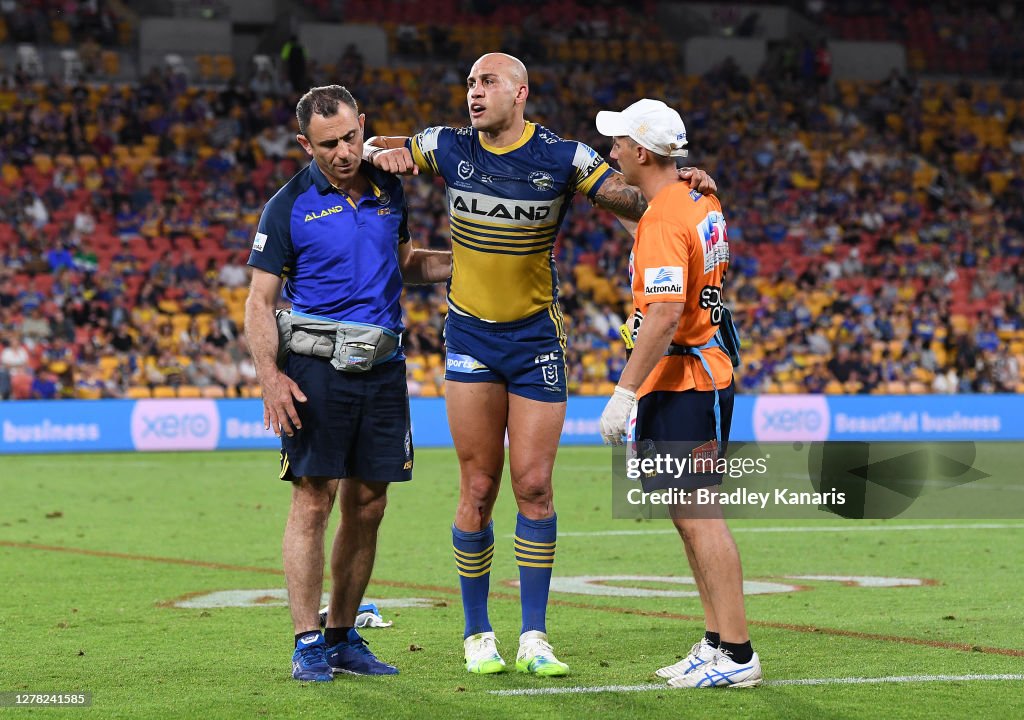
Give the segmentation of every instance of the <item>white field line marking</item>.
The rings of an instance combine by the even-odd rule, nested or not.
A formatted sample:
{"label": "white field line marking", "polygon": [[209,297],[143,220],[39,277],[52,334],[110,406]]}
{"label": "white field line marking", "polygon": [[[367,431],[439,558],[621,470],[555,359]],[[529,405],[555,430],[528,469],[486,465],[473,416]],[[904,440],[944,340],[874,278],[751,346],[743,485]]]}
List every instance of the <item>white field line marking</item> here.
{"label": "white field line marking", "polygon": [[[956,530],[981,530],[1024,529],[1024,524],[994,523],[975,523],[971,524],[931,524],[909,525],[881,525],[809,526],[730,527],[732,533],[787,533],[842,532],[878,532],[901,531]],[[589,537],[676,534],[674,527],[667,529],[632,530],[579,531],[559,532],[559,537]]]}
{"label": "white field line marking", "polygon": [[[1024,674],[999,674],[997,675],[921,675],[866,678],[861,677],[819,678],[769,680],[764,681],[763,686],[802,686],[825,685],[866,684],[949,682],[982,681],[1024,681]],[[540,688],[509,690],[491,690],[489,694],[503,696],[549,695],[618,692],[676,691],[664,684],[646,684],[642,685],[616,685],[589,687],[580,686],[557,688]]]}

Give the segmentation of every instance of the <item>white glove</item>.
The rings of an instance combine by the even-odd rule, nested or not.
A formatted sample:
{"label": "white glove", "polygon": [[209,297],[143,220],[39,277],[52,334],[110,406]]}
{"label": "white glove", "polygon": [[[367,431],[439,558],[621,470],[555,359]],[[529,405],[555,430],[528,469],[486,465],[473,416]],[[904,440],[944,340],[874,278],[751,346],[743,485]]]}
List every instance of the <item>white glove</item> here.
{"label": "white glove", "polygon": [[601,416],[600,421],[600,431],[605,444],[616,445],[622,445],[627,431],[628,420],[636,400],[636,394],[617,385]]}

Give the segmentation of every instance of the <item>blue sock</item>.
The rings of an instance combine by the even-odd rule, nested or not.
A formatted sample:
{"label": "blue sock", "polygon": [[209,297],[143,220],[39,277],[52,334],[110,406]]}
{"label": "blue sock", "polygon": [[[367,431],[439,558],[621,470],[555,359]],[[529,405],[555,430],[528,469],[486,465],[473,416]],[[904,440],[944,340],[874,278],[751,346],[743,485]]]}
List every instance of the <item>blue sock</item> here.
{"label": "blue sock", "polygon": [[518,513],[514,544],[517,563],[519,567],[522,616],[522,626],[521,633],[533,630],[546,631],[546,610],[555,552],[555,544],[557,532],[557,514],[543,520],[531,520]]}
{"label": "blue sock", "polygon": [[465,619],[465,629],[464,638],[480,633],[492,631],[487,609],[490,572],[494,549],[493,522],[482,530],[475,532],[465,532],[452,525],[453,545],[457,569],[460,577],[461,593]]}

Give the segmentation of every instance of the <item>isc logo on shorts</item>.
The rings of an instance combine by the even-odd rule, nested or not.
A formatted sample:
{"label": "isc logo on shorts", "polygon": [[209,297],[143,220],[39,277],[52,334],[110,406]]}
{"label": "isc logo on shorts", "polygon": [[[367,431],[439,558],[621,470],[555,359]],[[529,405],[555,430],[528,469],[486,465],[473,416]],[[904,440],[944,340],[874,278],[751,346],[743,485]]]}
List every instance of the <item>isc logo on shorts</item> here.
{"label": "isc logo on shorts", "polygon": [[665,266],[667,267],[647,268],[644,272],[644,291],[647,296],[665,294],[683,294],[682,279],[682,268],[678,266]]}
{"label": "isc logo on shorts", "polygon": [[487,371],[488,369],[484,364],[471,356],[454,353],[448,353],[446,359],[446,370],[453,372],[474,373]]}

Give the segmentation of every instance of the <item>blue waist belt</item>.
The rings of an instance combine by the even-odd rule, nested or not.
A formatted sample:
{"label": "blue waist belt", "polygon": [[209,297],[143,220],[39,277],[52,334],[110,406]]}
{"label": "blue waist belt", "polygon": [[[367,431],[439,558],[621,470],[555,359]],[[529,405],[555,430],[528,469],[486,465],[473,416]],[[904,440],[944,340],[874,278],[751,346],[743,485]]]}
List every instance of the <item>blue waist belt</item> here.
{"label": "blue waist belt", "polygon": [[712,383],[714,391],[714,409],[717,452],[722,453],[721,413],[718,387],[709,364],[704,356],[702,351],[717,347],[727,351],[721,337],[721,333],[717,332],[708,342],[700,346],[689,346],[670,344],[664,356],[679,356],[690,355],[698,358]]}

